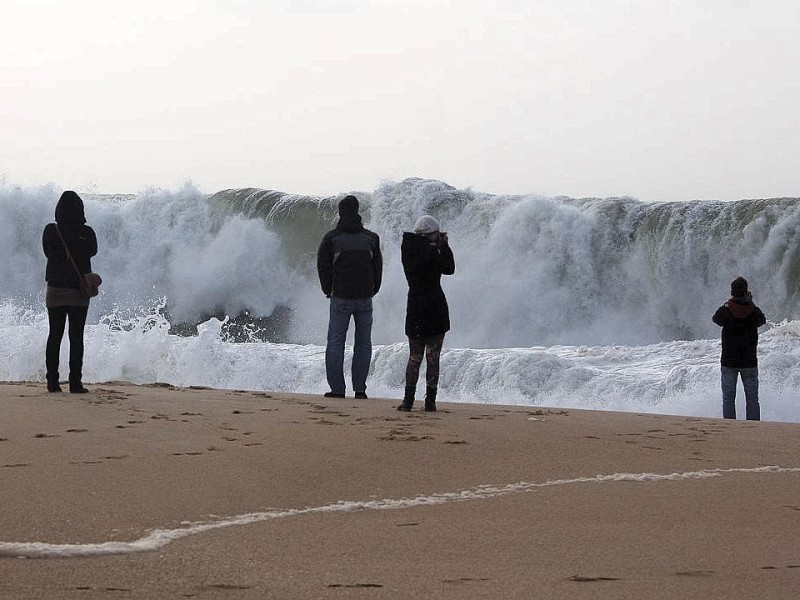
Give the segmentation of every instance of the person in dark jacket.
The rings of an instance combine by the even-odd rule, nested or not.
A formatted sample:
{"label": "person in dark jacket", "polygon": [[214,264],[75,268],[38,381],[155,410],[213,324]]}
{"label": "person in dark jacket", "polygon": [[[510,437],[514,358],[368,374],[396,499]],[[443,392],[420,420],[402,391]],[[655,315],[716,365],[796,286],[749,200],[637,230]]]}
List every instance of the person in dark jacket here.
{"label": "person in dark jacket", "polygon": [[69,356],[69,392],[74,393],[85,393],[89,391],[82,385],[82,372],[84,352],[84,330],[90,299],[81,292],[77,272],[69,259],[65,245],[69,248],[69,253],[82,274],[92,273],[91,258],[97,254],[97,240],[94,230],[86,224],[83,201],[75,191],[64,191],[55,208],[55,222],[45,226],[42,239],[43,250],[47,260],[45,279],[47,286],[45,302],[48,311],[49,331],[46,347],[46,370],[47,388],[49,392],[61,392],[59,373],[59,362],[60,348],[67,320],[69,324],[68,335],[70,347]]}
{"label": "person in dark jacket", "polygon": [[322,291],[330,300],[330,312],[325,359],[327,380],[330,388],[325,397],[345,398],[345,382],[343,370],[345,342],[351,316],[355,324],[354,346],[351,370],[353,387],[356,398],[366,398],[366,383],[371,357],[371,332],[373,320],[372,297],[377,294],[381,286],[383,261],[380,246],[379,236],[363,227],[357,197],[348,194],[338,204],[339,218],[336,228],[325,234],[318,249],[317,262],[318,273]]}
{"label": "person in dark jacket", "polygon": [[743,277],[737,277],[731,284],[731,298],[715,312],[712,318],[713,322],[722,327],[721,338],[722,345],[721,362],[721,383],[723,399],[723,418],[736,419],[735,397],[738,377],[741,376],[746,400],[746,420],[760,420],[760,407],[758,393],[759,385],[757,355],[758,328],[767,322],[762,310],[754,304],[747,282]]}
{"label": "person in dark jacket", "polygon": [[404,232],[401,247],[402,264],[409,287],[405,325],[405,332],[409,340],[410,353],[406,369],[404,401],[396,409],[407,413],[413,406],[420,369],[424,353],[426,360],[426,389],[424,411],[436,411],[436,400],[439,376],[439,360],[445,335],[450,328],[449,309],[440,281],[442,275],[452,275],[455,271],[454,256],[449,246],[447,234],[440,231],[440,223],[432,216],[424,215],[416,221],[413,232]]}

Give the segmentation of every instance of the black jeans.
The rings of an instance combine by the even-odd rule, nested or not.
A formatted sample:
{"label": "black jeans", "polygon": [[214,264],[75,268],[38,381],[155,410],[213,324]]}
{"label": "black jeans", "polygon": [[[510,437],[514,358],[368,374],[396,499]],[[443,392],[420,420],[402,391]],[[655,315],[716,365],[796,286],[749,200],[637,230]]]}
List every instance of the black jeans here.
{"label": "black jeans", "polygon": [[80,384],[82,380],[82,369],[84,350],[84,344],[83,335],[89,306],[57,306],[48,308],[49,332],[46,347],[46,359],[47,381],[49,385],[59,384],[59,362],[60,348],[67,319],[69,319],[68,337],[70,346],[69,359],[69,381],[71,385]]}

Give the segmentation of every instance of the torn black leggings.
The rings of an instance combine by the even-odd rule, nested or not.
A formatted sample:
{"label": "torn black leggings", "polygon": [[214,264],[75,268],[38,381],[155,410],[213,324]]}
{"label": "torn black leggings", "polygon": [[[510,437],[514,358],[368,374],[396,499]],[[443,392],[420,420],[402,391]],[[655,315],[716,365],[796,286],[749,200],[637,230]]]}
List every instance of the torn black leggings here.
{"label": "torn black leggings", "polygon": [[410,353],[406,370],[406,382],[405,387],[406,395],[413,398],[417,384],[421,365],[424,353],[426,360],[426,388],[436,390],[438,386],[440,356],[443,345],[445,334],[421,338],[409,338]]}

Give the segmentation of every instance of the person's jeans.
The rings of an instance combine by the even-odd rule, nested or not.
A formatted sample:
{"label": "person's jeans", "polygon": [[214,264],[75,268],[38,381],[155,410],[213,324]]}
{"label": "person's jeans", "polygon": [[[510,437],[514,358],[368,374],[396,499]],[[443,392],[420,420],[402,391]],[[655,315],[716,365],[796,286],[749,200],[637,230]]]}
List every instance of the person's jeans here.
{"label": "person's jeans", "polygon": [[57,385],[59,381],[60,348],[67,320],[69,319],[68,337],[69,341],[69,380],[71,385],[82,383],[82,368],[84,353],[84,329],[88,311],[88,306],[57,306],[48,308],[49,332],[46,345],[46,376],[48,384]]}
{"label": "person's jeans", "polygon": [[751,368],[736,368],[721,366],[721,383],[723,399],[723,418],[730,419],[736,419],[735,399],[738,376],[741,375],[746,401],[746,420],[760,420],[760,408],[758,392],[759,383],[757,367]]}
{"label": "person's jeans", "polygon": [[353,392],[366,392],[366,382],[371,359],[371,332],[373,320],[372,298],[356,299],[330,297],[330,312],[325,359],[327,380],[332,392],[345,394],[344,364],[345,343],[351,315],[355,324],[353,357],[351,369]]}

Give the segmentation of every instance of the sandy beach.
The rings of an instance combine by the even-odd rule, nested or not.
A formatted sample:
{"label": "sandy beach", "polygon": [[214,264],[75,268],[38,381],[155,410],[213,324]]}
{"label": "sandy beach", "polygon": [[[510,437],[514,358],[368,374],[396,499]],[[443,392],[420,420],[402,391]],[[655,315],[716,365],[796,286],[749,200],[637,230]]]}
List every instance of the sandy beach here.
{"label": "sandy beach", "polygon": [[108,383],[91,385],[89,395],[47,394],[44,384],[0,383],[0,597],[4,599],[181,598],[338,598],[749,599],[795,599],[800,589],[800,425],[496,405],[441,404],[438,413],[396,413],[397,399],[328,399],[317,396]]}

